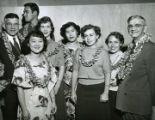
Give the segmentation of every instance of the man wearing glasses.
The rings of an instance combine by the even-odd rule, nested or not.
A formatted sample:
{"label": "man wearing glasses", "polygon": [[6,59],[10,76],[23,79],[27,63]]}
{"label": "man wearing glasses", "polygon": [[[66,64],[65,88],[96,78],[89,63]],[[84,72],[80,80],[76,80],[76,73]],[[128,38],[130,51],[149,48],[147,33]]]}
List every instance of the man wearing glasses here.
{"label": "man wearing glasses", "polygon": [[2,91],[0,91],[0,94],[4,94],[5,107],[4,108],[4,120],[17,120],[17,113],[18,101],[17,94],[15,86],[12,85],[11,82],[14,70],[15,64],[16,60],[17,61],[20,54],[21,49],[20,42],[17,35],[19,30],[19,16],[13,13],[9,13],[5,15],[4,19],[4,23],[3,30],[1,34],[0,41],[0,59],[1,61],[4,65],[4,72],[3,76],[0,77],[0,83],[1,83],[0,87],[2,87],[5,89]]}
{"label": "man wearing glasses", "polygon": [[118,75],[118,78],[123,80],[119,86],[117,98],[116,108],[122,111],[123,111],[123,120],[150,120],[151,118],[151,113],[152,115],[155,113],[154,109],[155,103],[155,44],[151,41],[151,37],[149,34],[145,33],[146,29],[146,21],[143,17],[138,15],[134,15],[134,16],[129,17],[127,22],[128,24],[128,32],[129,34],[132,38],[132,43],[129,45],[128,50],[126,53],[127,56],[128,54],[128,58],[125,63]]}

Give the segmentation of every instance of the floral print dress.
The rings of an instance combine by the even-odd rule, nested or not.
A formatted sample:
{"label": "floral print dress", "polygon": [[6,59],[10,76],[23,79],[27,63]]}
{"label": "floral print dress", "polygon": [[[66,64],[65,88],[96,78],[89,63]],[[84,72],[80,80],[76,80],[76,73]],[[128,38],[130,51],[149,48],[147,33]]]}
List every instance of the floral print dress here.
{"label": "floral print dress", "polygon": [[[30,120],[51,120],[52,116],[53,116],[52,111],[52,102],[50,96],[50,91],[54,85],[54,81],[56,81],[56,76],[54,70],[54,68],[52,68],[48,65],[47,61],[43,61],[39,64],[37,65],[33,65],[26,57],[22,56],[21,56],[19,60],[17,61],[13,77],[12,84],[14,84],[18,86],[18,87],[22,87],[24,90],[25,95],[25,99],[26,105],[31,117]],[[22,120],[22,112],[19,106],[18,115],[18,120]]]}
{"label": "floral print dress", "polygon": [[75,116],[75,103],[70,99],[71,95],[71,82],[73,70],[73,62],[76,50],[83,47],[81,44],[77,43],[77,45],[75,46],[70,46],[66,45],[68,44],[64,45],[64,49],[65,63],[65,71],[63,80],[65,81],[65,89],[64,91],[66,103],[67,109],[67,115],[69,120],[74,120]]}

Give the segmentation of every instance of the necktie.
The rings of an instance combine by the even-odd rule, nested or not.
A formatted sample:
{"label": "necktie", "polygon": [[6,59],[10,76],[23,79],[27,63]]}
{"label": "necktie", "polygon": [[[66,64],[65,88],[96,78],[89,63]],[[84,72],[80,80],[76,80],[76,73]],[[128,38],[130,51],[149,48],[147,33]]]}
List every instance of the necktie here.
{"label": "necktie", "polygon": [[18,52],[20,52],[20,48],[18,43],[17,42],[15,37],[13,37],[14,42],[14,46]]}

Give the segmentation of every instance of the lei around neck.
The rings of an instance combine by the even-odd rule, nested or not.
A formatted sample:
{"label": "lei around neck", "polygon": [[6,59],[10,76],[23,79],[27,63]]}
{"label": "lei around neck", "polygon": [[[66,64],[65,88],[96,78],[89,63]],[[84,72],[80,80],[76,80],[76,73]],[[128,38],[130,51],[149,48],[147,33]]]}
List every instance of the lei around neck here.
{"label": "lei around neck", "polygon": [[122,80],[126,78],[131,72],[133,67],[133,64],[137,58],[140,54],[144,46],[144,43],[149,42],[151,39],[151,35],[147,34],[144,34],[140,39],[140,40],[136,42],[134,47],[131,47],[131,43],[128,47],[128,49],[126,53],[125,54],[126,58],[125,56],[126,59],[123,60],[125,60],[124,65],[123,64],[120,68],[120,70],[118,74],[118,79],[122,79]]}
{"label": "lei around neck", "polygon": [[97,48],[96,52],[94,53],[96,54],[94,54],[92,59],[88,61],[85,60],[85,56],[82,54],[84,49],[81,49],[81,51],[79,55],[79,60],[80,60],[82,65],[86,67],[90,67],[94,65],[98,60],[99,56],[103,49],[103,46],[102,46],[98,48]]}

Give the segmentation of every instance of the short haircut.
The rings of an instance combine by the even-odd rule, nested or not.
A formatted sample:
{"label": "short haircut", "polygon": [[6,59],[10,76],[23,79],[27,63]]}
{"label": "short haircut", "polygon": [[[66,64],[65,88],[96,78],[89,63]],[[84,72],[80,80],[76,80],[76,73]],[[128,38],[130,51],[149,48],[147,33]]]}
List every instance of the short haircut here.
{"label": "short haircut", "polygon": [[10,18],[14,18],[19,19],[19,16],[17,14],[13,13],[9,13],[5,15],[4,20]]}
{"label": "short haircut", "polygon": [[89,24],[84,26],[81,28],[81,35],[84,39],[84,34],[87,30],[92,29],[94,30],[97,35],[99,35],[99,39],[101,36],[101,31],[100,27],[93,25]]}
{"label": "short haircut", "polygon": [[130,16],[127,20],[128,25],[130,21],[136,18],[138,18],[142,20],[143,20],[145,26],[146,24],[146,20],[143,16],[137,15],[134,15]]}
{"label": "short haircut", "polygon": [[119,32],[111,32],[107,37],[105,41],[106,44],[108,44],[109,40],[110,37],[113,36],[119,40],[121,44],[124,44],[124,36]]}
{"label": "short haircut", "polygon": [[25,39],[22,45],[22,53],[25,55],[29,54],[31,51],[29,45],[28,45],[31,37],[38,37],[43,39],[44,45],[43,50],[40,52],[46,51],[47,45],[47,41],[42,32],[37,30],[38,31],[33,31],[29,33],[27,37]]}
{"label": "short haircut", "polygon": [[30,2],[29,3],[25,3],[24,6],[25,7],[30,7],[30,8],[32,12],[36,11],[38,16],[39,16],[40,10],[39,12],[39,7],[36,3]]}
{"label": "short haircut", "polygon": [[77,36],[81,35],[80,34],[80,26],[78,25],[73,22],[68,22],[64,24],[63,24],[60,30],[60,33],[63,38],[64,38],[63,42],[66,43],[68,42],[66,35],[66,29],[72,26],[74,27],[77,32]]}
{"label": "short haircut", "polygon": [[37,29],[40,30],[41,24],[43,24],[49,22],[51,27],[51,31],[50,36],[53,40],[55,40],[54,33],[54,26],[52,20],[49,18],[51,17],[45,16],[41,18],[40,19],[38,22]]}

